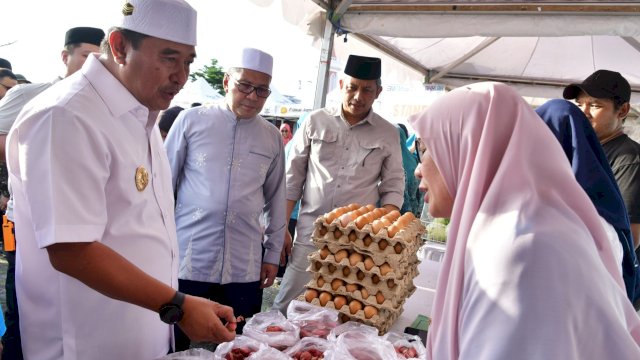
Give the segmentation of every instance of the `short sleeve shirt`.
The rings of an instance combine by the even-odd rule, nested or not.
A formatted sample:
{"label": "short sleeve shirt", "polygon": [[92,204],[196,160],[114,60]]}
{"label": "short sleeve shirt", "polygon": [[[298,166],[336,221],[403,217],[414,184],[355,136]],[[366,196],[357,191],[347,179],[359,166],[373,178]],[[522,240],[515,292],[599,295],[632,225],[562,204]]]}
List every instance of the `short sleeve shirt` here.
{"label": "short sleeve shirt", "polygon": [[603,149],[611,166],[615,178],[623,198],[631,223],[640,223],[640,144],[632,140],[625,134],[603,144]]}

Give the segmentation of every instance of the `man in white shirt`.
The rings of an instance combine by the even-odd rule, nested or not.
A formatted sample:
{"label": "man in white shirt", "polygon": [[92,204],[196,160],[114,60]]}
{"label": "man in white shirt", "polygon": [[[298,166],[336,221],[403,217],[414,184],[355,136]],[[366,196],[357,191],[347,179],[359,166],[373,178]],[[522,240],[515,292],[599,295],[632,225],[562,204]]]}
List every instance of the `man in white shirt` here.
{"label": "man in white shirt", "polygon": [[17,288],[24,356],[31,359],[155,359],[170,352],[172,324],[178,324],[192,340],[222,342],[234,339],[235,321],[232,309],[204,299],[176,292],[178,259],[170,170],[155,121],[160,110],[165,109],[187,80],[190,65],[195,57],[196,11],[183,0],[129,0],[122,9],[122,24],[110,31],[99,58],[91,54],[80,71],[45,91],[25,107],[8,136],[8,164],[15,203],[16,237],[20,239],[17,254]]}

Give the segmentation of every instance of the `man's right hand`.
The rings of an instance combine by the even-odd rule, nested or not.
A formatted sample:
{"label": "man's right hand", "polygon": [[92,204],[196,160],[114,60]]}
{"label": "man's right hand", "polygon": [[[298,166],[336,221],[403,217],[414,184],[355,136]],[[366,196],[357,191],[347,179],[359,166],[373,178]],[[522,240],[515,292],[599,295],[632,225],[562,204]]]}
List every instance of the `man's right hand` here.
{"label": "man's right hand", "polygon": [[192,341],[203,342],[213,342],[218,344],[230,341],[235,338],[236,319],[231,307],[219,304],[204,298],[186,295],[183,305],[184,316],[178,324],[182,330]]}
{"label": "man's right hand", "polygon": [[287,228],[285,231],[285,237],[280,259],[280,266],[284,266],[287,262],[287,258],[291,256],[291,251],[293,242],[292,237]]}

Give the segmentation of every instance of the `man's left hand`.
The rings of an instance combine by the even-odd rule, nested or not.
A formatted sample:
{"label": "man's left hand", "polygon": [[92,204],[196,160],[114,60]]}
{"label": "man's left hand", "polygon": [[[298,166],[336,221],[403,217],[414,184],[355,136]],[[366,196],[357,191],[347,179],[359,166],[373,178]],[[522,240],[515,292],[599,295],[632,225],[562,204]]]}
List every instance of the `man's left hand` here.
{"label": "man's left hand", "polygon": [[275,264],[263,263],[261,268],[260,283],[260,288],[266,288],[271,287],[273,283],[278,271],[278,265]]}

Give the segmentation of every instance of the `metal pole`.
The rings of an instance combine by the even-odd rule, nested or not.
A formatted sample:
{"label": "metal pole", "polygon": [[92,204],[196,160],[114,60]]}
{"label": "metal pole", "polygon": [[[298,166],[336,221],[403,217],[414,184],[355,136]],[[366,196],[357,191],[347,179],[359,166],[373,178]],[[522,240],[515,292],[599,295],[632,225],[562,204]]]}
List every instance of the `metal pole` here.
{"label": "metal pole", "polygon": [[324,26],[323,39],[320,55],[317,80],[316,85],[316,89],[313,108],[316,109],[323,108],[325,105],[331,65],[331,55],[333,51],[333,45],[335,30],[331,22],[327,19]]}

